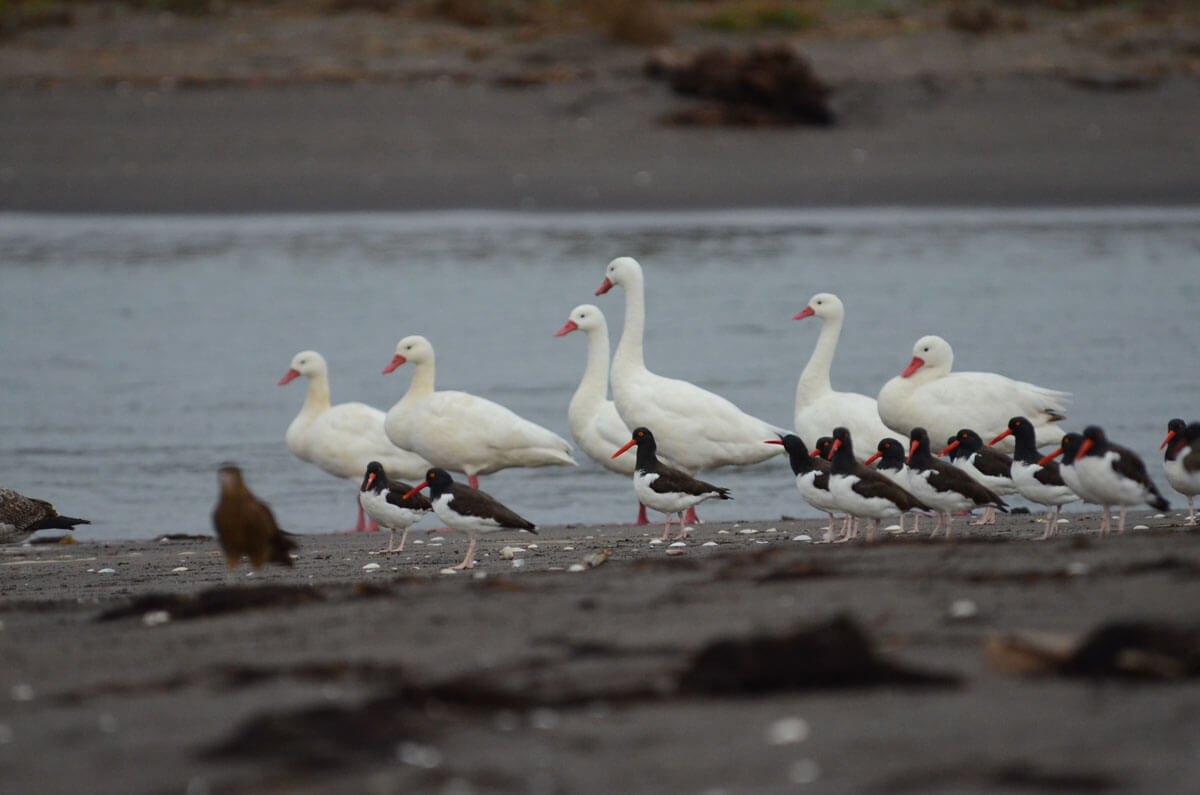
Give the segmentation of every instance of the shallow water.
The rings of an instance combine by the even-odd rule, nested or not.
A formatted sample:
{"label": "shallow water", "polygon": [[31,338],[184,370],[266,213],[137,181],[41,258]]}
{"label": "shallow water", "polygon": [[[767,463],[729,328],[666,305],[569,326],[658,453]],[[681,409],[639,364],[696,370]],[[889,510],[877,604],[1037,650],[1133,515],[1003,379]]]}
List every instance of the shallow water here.
{"label": "shallow water", "polygon": [[[381,376],[399,338],[416,332],[431,338],[438,353],[438,386],[482,394],[568,437],[565,409],[584,367],[584,335],[553,336],[575,304],[595,303],[605,310],[615,346],[624,309],[620,290],[595,298],[607,261],[621,254],[635,255],[646,269],[648,311],[646,361],[651,369],[714,389],[765,420],[791,427],[795,383],[820,330],[816,320],[791,321],[815,291],[836,291],[847,305],[847,320],[834,366],[834,388],[873,394],[907,364],[916,338],[938,332],[954,345],[956,369],[996,371],[1074,393],[1067,429],[1095,423],[1141,454],[1170,500],[1157,449],[1170,417],[1200,418],[1196,309],[1200,294],[1200,210],[908,211],[880,210],[559,216],[475,213],[224,217],[64,217],[0,214],[0,485],[52,500],[61,512],[93,519],[76,533],[81,539],[144,538],[167,532],[208,533],[219,462],[242,464],[252,489],[272,504],[284,528],[319,533],[352,524],[355,487],[291,456],[282,437],[303,400],[304,381],[276,387],[294,352],[313,347],[330,361],[333,402],[360,400],[386,410],[407,390],[411,369]],[[630,521],[635,507],[630,484],[578,454],[579,468],[509,470],[483,478],[483,487],[538,524]],[[711,472],[705,478],[731,488],[736,501],[705,505],[701,516],[725,520],[818,515],[800,500],[782,457],[762,466]]]}

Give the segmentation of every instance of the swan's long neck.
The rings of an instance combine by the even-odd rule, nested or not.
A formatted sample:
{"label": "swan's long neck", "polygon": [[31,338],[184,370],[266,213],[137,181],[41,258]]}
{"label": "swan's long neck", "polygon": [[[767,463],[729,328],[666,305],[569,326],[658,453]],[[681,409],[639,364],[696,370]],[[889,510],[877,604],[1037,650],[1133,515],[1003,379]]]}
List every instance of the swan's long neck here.
{"label": "swan's long neck", "polygon": [[644,281],[639,277],[629,279],[629,283],[624,285],[626,301],[624,322],[622,334],[613,358],[613,371],[628,372],[645,368],[643,353],[643,341],[645,316]]}
{"label": "swan's long neck", "polygon": [[435,378],[435,361],[432,359],[415,364],[409,389],[402,400],[406,401],[423,399],[434,392]]}
{"label": "swan's long neck", "polygon": [[305,402],[300,413],[305,416],[313,418],[329,409],[331,405],[329,382],[326,374],[309,377]]}
{"label": "swan's long neck", "polygon": [[799,408],[812,402],[819,398],[832,392],[830,372],[842,325],[842,318],[824,319],[821,331],[810,358],[799,378],[796,391],[796,406]]}
{"label": "swan's long neck", "polygon": [[597,406],[607,400],[609,361],[610,353],[608,332],[606,327],[602,326],[587,332],[587,361],[582,379],[571,401],[568,411],[578,408],[588,408]]}

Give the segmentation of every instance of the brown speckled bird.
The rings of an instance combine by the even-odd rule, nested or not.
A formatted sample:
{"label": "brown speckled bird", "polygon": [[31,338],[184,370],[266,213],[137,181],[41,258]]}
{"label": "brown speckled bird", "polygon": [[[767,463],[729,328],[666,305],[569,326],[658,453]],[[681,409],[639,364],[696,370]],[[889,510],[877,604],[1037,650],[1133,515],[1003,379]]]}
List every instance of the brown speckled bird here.
{"label": "brown speckled bird", "polygon": [[43,500],[26,497],[12,490],[0,488],[0,543],[13,543],[22,541],[40,529],[60,529],[73,530],[75,524],[90,524],[90,520],[60,516],[52,504]]}
{"label": "brown speckled bird", "polygon": [[218,474],[220,493],[218,502],[213,514],[214,527],[228,566],[231,571],[236,568],[244,555],[248,557],[253,568],[258,571],[268,561],[287,566],[293,566],[289,551],[297,547],[292,535],[279,528],[269,507],[255,496],[244,483],[239,467],[227,464],[221,467]]}

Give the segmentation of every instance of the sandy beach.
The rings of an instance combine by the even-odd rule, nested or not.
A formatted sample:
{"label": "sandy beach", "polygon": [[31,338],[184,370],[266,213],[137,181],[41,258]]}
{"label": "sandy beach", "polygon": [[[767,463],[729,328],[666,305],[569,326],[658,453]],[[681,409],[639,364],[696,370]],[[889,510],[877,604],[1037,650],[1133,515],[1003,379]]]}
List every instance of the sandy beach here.
{"label": "sandy beach", "polygon": [[[949,543],[915,535],[839,545],[814,544],[823,523],[749,515],[740,523],[702,523],[683,547],[651,544],[652,533],[630,526],[560,527],[482,541],[475,573],[441,573],[466,551],[461,536],[415,532],[405,553],[379,556],[383,533],[302,535],[294,567],[228,577],[213,537],[0,546],[0,780],[8,793],[656,793],[1193,792],[1200,777],[1200,532],[1183,526],[1178,494],[1167,515],[1133,511],[1126,534],[1100,540],[1096,512],[1068,512],[1059,536],[1043,543],[1033,515],[1002,516],[994,529],[967,526]],[[693,104],[644,71],[656,47],[614,43],[596,30],[468,27],[406,13],[306,15],[283,3],[200,17],[83,10],[68,28],[29,27],[0,39],[0,212],[241,214],[245,213],[481,209],[551,211],[861,206],[1184,206],[1200,202],[1200,26],[1188,5],[1142,11],[1101,5],[1075,13],[1006,4],[996,26],[978,34],[947,24],[948,5],[832,15],[814,30],[739,35],[681,26],[668,46],[683,49],[786,40],[832,89],[833,127],[672,126],[663,117]]]}
{"label": "sandy beach", "polygon": [[[1038,543],[1041,527],[1027,513],[1002,518],[994,529],[969,528],[951,543],[910,536],[841,545],[811,544],[822,523],[787,521],[701,525],[682,548],[650,544],[650,535],[632,527],[545,528],[540,535],[485,540],[474,573],[438,573],[461,556],[465,542],[456,535],[415,533],[405,553],[381,557],[381,534],[302,535],[293,570],[275,567],[228,584],[213,539],[6,547],[0,557],[4,710],[0,714],[0,771],[17,793],[123,792],[783,792],[945,792],[988,791],[1189,792],[1199,772],[1196,665],[1200,534],[1180,527],[1181,515],[1134,514],[1126,535],[1099,539],[1096,514],[1069,513],[1058,538]],[[1150,650],[1126,653],[1127,676],[1054,668],[1024,674],[1010,652],[1031,636],[1068,649],[1090,632],[1126,619],[1182,630],[1182,668]],[[607,561],[575,572],[570,567],[607,550]],[[744,645],[717,653],[723,640]],[[500,559],[509,544],[517,561]]]}

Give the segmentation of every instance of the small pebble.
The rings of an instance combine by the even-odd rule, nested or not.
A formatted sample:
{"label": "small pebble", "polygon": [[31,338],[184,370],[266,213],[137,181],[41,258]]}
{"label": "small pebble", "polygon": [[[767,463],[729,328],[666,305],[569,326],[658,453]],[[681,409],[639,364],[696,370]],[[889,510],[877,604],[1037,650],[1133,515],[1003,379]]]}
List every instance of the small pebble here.
{"label": "small pebble", "polygon": [[789,767],[788,774],[789,780],[794,784],[810,784],[816,782],[820,776],[820,768],[817,762],[811,759],[803,759],[795,762]]}
{"label": "small pebble", "polygon": [[34,698],[34,690],[32,686],[25,683],[12,685],[11,692],[11,696],[14,701],[23,702],[32,701]]}
{"label": "small pebble", "polygon": [[398,745],[396,752],[397,759],[404,764],[425,769],[434,769],[441,765],[442,759],[441,753],[434,747],[413,742],[403,742]]}
{"label": "small pebble", "polygon": [[686,550],[682,548],[670,548],[666,550],[666,554],[670,556],[676,556],[683,555]]}
{"label": "small pebble", "polygon": [[361,568],[365,571],[372,571],[380,569],[381,565],[378,563],[373,562],[366,564]]}
{"label": "small pebble", "polygon": [[789,717],[776,720],[768,726],[764,734],[768,745],[779,745],[803,742],[810,735],[810,727],[807,721],[799,717]]}
{"label": "small pebble", "polygon": [[505,546],[500,550],[499,555],[500,559],[505,560],[512,560],[517,553],[523,553],[525,550],[519,547],[509,546]]}

